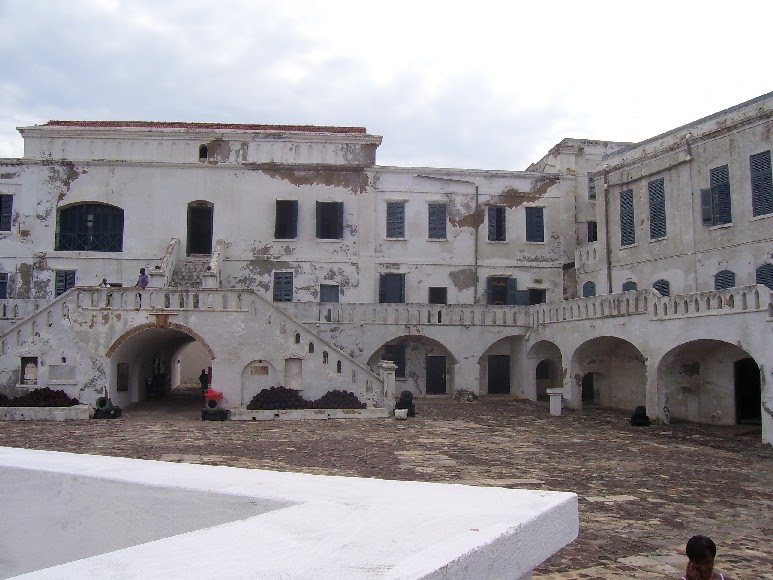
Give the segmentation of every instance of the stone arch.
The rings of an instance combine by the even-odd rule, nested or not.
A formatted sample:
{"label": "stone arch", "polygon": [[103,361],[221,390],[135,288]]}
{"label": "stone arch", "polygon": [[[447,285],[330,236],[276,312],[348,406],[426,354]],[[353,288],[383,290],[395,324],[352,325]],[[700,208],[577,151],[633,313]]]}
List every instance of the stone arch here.
{"label": "stone arch", "polygon": [[280,376],[274,364],[267,360],[260,359],[256,359],[247,364],[243,369],[241,375],[241,404],[244,405],[248,404],[254,396],[264,389],[267,389],[273,386],[279,386],[280,382]]}
{"label": "stone arch", "polygon": [[105,356],[111,359],[119,346],[129,338],[146,330],[154,328],[166,328],[179,331],[189,336],[194,340],[200,343],[207,352],[211,360],[216,360],[214,352],[205,340],[197,333],[188,327],[177,323],[166,323],[164,326],[157,323],[146,323],[137,326],[129,330],[116,339],[108,349]]}
{"label": "stone arch", "polygon": [[599,407],[632,410],[637,406],[646,405],[646,386],[647,382],[646,359],[639,349],[627,340],[612,336],[599,336],[588,340],[579,346],[573,353],[570,366],[573,379],[568,397],[572,406],[580,407],[582,403],[582,387],[583,379],[589,373],[593,373],[593,400]]}
{"label": "stone arch", "polygon": [[481,394],[500,395],[507,395],[534,398],[536,394],[531,386],[533,380],[529,378],[525,380],[522,372],[526,372],[517,364],[521,359],[524,339],[523,335],[514,335],[501,338],[490,345],[482,354],[479,360],[479,386]]}
{"label": "stone arch", "polygon": [[[696,339],[674,347],[663,356],[657,365],[658,407],[666,419],[685,420],[702,423],[728,424],[760,422],[761,418],[761,380],[758,363],[746,350],[732,343],[715,339]],[[750,405],[750,398],[757,403]]]}
{"label": "stone arch", "polygon": [[545,340],[541,340],[532,345],[529,349],[527,355],[527,371],[525,391],[527,398],[534,400],[548,400],[547,389],[554,388],[559,388],[563,386],[562,357],[560,349],[555,343]]}
{"label": "stone arch", "polygon": [[[448,347],[439,340],[427,336],[407,335],[398,335],[383,343],[368,357],[368,365],[375,370],[381,360],[392,360],[398,367],[396,374],[396,392],[407,390],[419,395],[434,394],[452,393],[456,391],[455,370],[459,360]],[[459,385],[459,388],[471,389],[472,385]]]}

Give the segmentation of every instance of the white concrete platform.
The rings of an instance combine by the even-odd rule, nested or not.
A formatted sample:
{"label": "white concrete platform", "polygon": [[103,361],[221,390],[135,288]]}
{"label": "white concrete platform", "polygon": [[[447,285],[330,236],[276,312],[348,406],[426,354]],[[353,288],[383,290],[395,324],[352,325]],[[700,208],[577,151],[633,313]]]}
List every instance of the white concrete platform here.
{"label": "white concrete platform", "polygon": [[295,420],[324,419],[364,419],[385,418],[391,415],[386,408],[344,409],[291,409],[269,410],[250,410],[243,406],[230,409],[229,420],[246,421]]}
{"label": "white concrete platform", "polygon": [[92,408],[88,405],[75,405],[68,407],[0,407],[0,420],[9,421],[19,421],[24,420],[47,421],[88,420],[92,412]]}
{"label": "white concrete platform", "polygon": [[127,459],[0,447],[0,522],[0,578],[16,574],[35,579],[178,578],[345,579],[408,578],[521,578],[578,535],[577,497],[573,494],[416,482],[337,477]]}

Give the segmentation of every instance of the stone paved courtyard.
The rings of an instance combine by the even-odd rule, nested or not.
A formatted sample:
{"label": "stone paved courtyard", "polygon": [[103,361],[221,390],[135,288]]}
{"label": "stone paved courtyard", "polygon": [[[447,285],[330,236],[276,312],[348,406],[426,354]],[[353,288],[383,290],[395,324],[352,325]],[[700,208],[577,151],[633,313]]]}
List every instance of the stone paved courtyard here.
{"label": "stone paved courtyard", "polygon": [[687,537],[698,532],[710,535],[718,545],[717,568],[730,578],[773,579],[773,448],[760,443],[759,428],[706,426],[683,423],[645,428],[630,427],[625,414],[602,410],[565,411],[563,417],[550,417],[547,404],[493,397],[472,403],[459,403],[446,398],[418,399],[419,417],[399,422],[392,419],[260,422],[202,422],[195,390],[183,391],[173,400],[146,402],[126,409],[122,419],[82,422],[0,422],[0,445],[162,460],[337,475],[460,483],[576,492],[580,499],[580,537],[541,566],[534,578],[676,578],[684,569],[683,547]]}

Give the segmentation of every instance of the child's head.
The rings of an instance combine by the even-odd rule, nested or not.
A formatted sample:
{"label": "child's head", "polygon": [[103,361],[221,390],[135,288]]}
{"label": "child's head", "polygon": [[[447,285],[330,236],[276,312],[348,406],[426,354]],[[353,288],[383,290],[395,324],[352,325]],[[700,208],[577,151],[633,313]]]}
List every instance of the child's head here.
{"label": "child's head", "polygon": [[716,545],[709,537],[701,535],[696,535],[689,539],[686,546],[686,554],[689,559],[688,568],[688,578],[694,578],[703,580],[711,578],[713,571],[714,561],[716,554]]}

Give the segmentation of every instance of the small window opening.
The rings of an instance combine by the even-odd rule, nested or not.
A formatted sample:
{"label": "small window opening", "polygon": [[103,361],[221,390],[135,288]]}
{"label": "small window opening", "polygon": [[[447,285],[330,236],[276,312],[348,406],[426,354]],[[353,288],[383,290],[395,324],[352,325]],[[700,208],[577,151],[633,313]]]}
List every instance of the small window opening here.
{"label": "small window opening", "polygon": [[37,384],[38,366],[38,357],[21,357],[22,384],[26,385]]}
{"label": "small window opening", "polygon": [[336,367],[337,373],[341,373],[342,371],[342,362],[339,360],[337,363]]}
{"label": "small window opening", "polygon": [[312,342],[310,342],[308,346],[308,352],[310,353],[314,353],[314,348],[315,350],[314,343]]}
{"label": "small window opening", "polygon": [[327,351],[323,351],[322,356],[323,360],[323,364],[328,364],[328,353]]}
{"label": "small window opening", "polygon": [[208,149],[207,145],[202,144],[199,148],[199,160],[207,160],[208,158]]}
{"label": "small window opening", "polygon": [[300,344],[301,340],[301,336],[300,333],[296,333],[295,336],[295,344]]}

